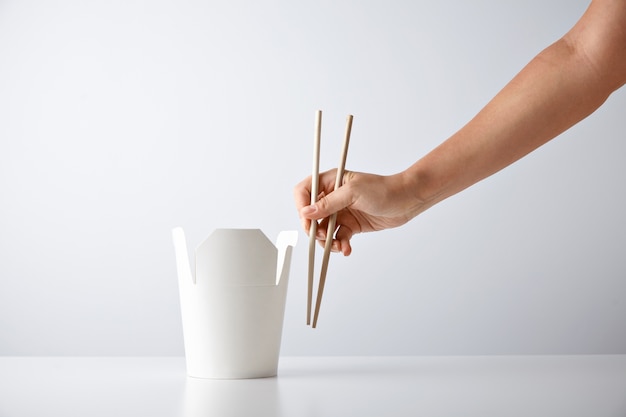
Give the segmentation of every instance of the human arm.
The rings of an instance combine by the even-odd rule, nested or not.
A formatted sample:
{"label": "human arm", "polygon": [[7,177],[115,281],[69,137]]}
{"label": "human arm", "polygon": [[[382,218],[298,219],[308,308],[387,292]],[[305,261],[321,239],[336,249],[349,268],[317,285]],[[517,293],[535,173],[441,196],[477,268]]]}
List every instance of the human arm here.
{"label": "human arm", "polygon": [[424,202],[425,209],[506,167],[555,137],[596,110],[611,93],[626,83],[626,0],[595,0],[574,27],[562,38],[541,52],[464,127],[406,171],[413,183],[411,187]]}
{"label": "human arm", "polygon": [[[324,173],[320,178],[320,188],[327,195],[313,206],[308,206],[310,195],[306,179],[297,186],[294,193],[297,207],[306,231],[311,220],[324,218],[338,211],[338,229],[332,246],[346,255],[351,252],[350,238],[356,233],[395,227],[405,223],[430,207],[504,168],[552,139],[596,110],[610,94],[626,82],[626,0],[594,0],[582,17],[566,35],[540,53],[467,124],[447,140],[407,169],[395,175],[387,176],[348,172],[341,188],[333,192],[328,178],[334,173]],[[318,238],[323,241],[325,229],[321,226]]]}

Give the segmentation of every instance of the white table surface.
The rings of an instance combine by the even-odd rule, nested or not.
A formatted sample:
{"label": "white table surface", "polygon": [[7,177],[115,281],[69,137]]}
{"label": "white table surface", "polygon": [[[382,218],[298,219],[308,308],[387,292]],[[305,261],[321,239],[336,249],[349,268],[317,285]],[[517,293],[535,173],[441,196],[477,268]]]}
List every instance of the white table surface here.
{"label": "white table surface", "polygon": [[174,357],[0,357],[0,417],[43,416],[119,417],[200,416],[359,416],[498,416],[585,417],[626,416],[626,355],[606,356],[504,356],[482,357],[281,357],[278,377],[253,380],[204,380],[185,377],[184,358]]}

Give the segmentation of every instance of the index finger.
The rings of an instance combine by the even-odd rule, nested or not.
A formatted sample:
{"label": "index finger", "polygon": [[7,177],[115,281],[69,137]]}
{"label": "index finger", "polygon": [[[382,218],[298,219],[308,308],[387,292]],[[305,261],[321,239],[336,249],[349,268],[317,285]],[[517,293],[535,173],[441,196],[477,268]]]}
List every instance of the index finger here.
{"label": "index finger", "polygon": [[[300,209],[311,204],[311,196],[312,176],[308,176],[294,187],[293,193],[294,195],[294,199],[297,211],[300,213]],[[300,217],[301,219],[303,229],[308,233],[310,229],[311,221],[312,220]]]}
{"label": "index finger", "polygon": [[295,186],[293,191],[295,204],[298,211],[302,208],[311,204],[311,196],[312,176],[309,175]]}

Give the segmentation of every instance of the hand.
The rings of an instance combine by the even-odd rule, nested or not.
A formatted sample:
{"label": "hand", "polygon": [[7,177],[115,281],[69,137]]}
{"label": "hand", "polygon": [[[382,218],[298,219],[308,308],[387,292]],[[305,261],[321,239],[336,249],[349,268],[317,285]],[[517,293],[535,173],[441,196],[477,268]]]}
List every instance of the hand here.
{"label": "hand", "polygon": [[309,234],[311,221],[323,219],[319,224],[316,237],[323,246],[326,240],[328,218],[332,213],[337,213],[336,231],[332,247],[333,252],[341,252],[346,256],[352,252],[350,240],[354,234],[397,227],[406,223],[422,211],[424,203],[416,197],[416,193],[411,191],[411,182],[404,173],[387,176],[348,171],[344,171],[343,185],[333,192],[336,176],[336,168],[320,174],[319,180],[320,200],[311,206],[311,175],[294,187],[294,196],[296,207],[299,212],[303,228]]}

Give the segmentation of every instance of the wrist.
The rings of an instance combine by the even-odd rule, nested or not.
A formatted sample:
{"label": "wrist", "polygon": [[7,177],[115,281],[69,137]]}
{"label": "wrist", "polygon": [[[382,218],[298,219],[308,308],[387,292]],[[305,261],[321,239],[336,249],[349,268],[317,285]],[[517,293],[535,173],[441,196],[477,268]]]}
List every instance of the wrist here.
{"label": "wrist", "polygon": [[405,170],[395,175],[398,186],[397,191],[405,202],[404,206],[405,206],[407,216],[412,219],[424,211],[431,206],[427,190],[425,178],[415,166],[411,166]]}
{"label": "wrist", "polygon": [[415,216],[431,207],[446,197],[444,184],[439,176],[435,175],[435,170],[429,169],[428,163],[428,159],[421,159],[400,173],[405,191],[412,199],[415,203],[417,212],[413,215]]}

